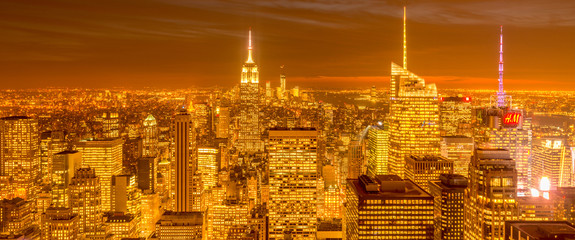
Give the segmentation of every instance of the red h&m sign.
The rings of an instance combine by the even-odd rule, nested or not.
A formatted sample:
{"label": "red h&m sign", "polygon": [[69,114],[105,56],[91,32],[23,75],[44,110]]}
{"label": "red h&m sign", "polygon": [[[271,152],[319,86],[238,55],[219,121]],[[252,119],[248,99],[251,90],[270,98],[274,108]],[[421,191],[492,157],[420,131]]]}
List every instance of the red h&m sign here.
{"label": "red h&m sign", "polygon": [[503,119],[503,123],[507,125],[516,125],[520,123],[521,113],[512,112],[506,114]]}

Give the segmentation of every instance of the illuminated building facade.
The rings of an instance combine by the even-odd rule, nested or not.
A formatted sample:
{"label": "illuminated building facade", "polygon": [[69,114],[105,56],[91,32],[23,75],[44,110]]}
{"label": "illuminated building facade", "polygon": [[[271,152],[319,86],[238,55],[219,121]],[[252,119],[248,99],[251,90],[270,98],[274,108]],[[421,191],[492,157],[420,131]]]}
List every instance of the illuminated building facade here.
{"label": "illuminated building facade", "polygon": [[565,145],[565,139],[561,138],[544,138],[534,142],[532,160],[532,186],[538,186],[540,180],[544,177],[548,177],[551,183],[551,188],[564,187],[571,187],[573,183],[572,173],[573,174],[572,168],[574,167],[568,156]]}
{"label": "illuminated building facade", "polygon": [[102,115],[103,137],[105,139],[112,139],[119,138],[119,116],[117,112],[106,112]]}
{"label": "illuminated building facade", "polygon": [[23,199],[34,199],[36,191],[35,184],[38,180],[40,171],[39,146],[38,125],[38,121],[32,118],[23,116],[14,116],[10,117],[5,117],[0,119],[0,142],[1,146],[0,157],[0,175],[11,177],[12,192],[8,195],[12,197],[19,197]]}
{"label": "illuminated building facade", "polygon": [[27,229],[31,226],[33,220],[32,207],[33,205],[31,201],[28,201],[18,197],[11,199],[6,199],[0,200],[0,232],[8,233],[13,234],[22,234]]}
{"label": "illuminated building facade", "polygon": [[466,178],[464,176],[456,174],[441,174],[439,180],[431,181],[429,183],[429,192],[434,198],[434,240],[440,240],[445,239],[460,240],[464,240],[464,193],[468,183]]}
{"label": "illuminated building facade", "polygon": [[148,190],[142,194],[141,201],[141,225],[140,223],[141,231],[141,236],[146,238],[150,236],[155,230],[155,226],[156,222],[160,219],[160,204],[161,202],[158,193],[153,193]]}
{"label": "illuminated building facade", "polygon": [[575,227],[571,224],[567,222],[561,221],[509,221],[505,223],[505,240],[525,239],[534,240],[564,240],[575,239]]}
{"label": "illuminated building facade", "polygon": [[522,197],[518,197],[517,202],[519,211],[519,215],[518,220],[523,221],[555,221],[556,217],[554,201],[550,199],[542,196],[526,196]]}
{"label": "illuminated building facade", "polygon": [[196,150],[198,151],[197,158],[198,158],[197,169],[197,174],[200,176],[203,190],[206,190],[216,186],[218,177],[217,174],[218,170],[217,161],[217,157],[218,149],[214,148],[204,147],[200,147]]}
{"label": "illuminated building facade", "polygon": [[70,190],[69,186],[74,175],[76,169],[81,167],[82,157],[81,153],[77,151],[64,151],[58,153],[53,156],[52,169],[52,190],[52,203],[54,207],[70,208],[70,204],[69,200]]}
{"label": "illuminated building facade", "polygon": [[193,136],[191,135],[192,123],[190,115],[183,107],[175,117],[175,194],[175,211],[180,212],[187,212],[192,211],[192,197],[191,187],[192,175],[195,171],[194,166],[191,160],[192,140]]}
{"label": "illuminated building facade", "polygon": [[229,136],[230,115],[230,109],[227,107],[217,107],[216,110],[215,114],[216,118],[216,138],[228,138]]}
{"label": "illuminated building facade", "polygon": [[390,109],[389,127],[390,133],[390,165],[392,173],[404,178],[404,173],[405,157],[412,155],[426,155],[424,154],[438,155],[440,138],[439,133],[439,114],[437,92],[435,85],[425,85],[424,80],[396,64],[392,63],[392,89],[395,85],[396,90],[392,90]]}
{"label": "illuminated building facade", "polygon": [[156,236],[158,240],[186,239],[189,240],[202,240],[203,217],[201,212],[172,212],[168,211],[164,212],[160,219],[156,224]]}
{"label": "illuminated building facade", "polygon": [[361,141],[355,141],[351,142],[348,150],[347,159],[347,175],[343,175],[341,183],[345,182],[345,179],[348,178],[357,179],[361,174],[362,167],[363,161],[363,147],[360,142]]}
{"label": "illuminated building facade", "polygon": [[72,208],[50,207],[42,215],[41,225],[42,231],[42,235],[41,239],[45,239],[48,240],[52,239],[67,240],[73,240],[78,239],[78,215],[73,213]]}
{"label": "illuminated building facade", "polygon": [[469,170],[470,174],[469,185],[465,192],[465,211],[464,216],[465,220],[464,229],[465,239],[504,239],[504,225],[505,221],[512,221],[518,219],[518,208],[516,200],[517,194],[517,175],[515,167],[515,161],[509,157],[509,150],[499,149],[482,149],[480,148],[475,150]]}
{"label": "illuminated building facade", "polygon": [[150,114],[144,119],[143,124],[142,150],[142,157],[156,157],[158,153],[157,146],[158,148],[158,136],[159,132],[158,131],[157,122],[153,115]]}
{"label": "illuminated building facade", "polygon": [[74,177],[71,179],[70,188],[70,204],[74,214],[78,215],[79,219],[78,223],[79,233],[89,235],[97,233],[103,223],[101,191],[99,177],[97,177],[94,169],[88,168],[80,168],[75,171]]}
{"label": "illuminated building facade", "polygon": [[446,136],[441,138],[440,148],[441,150],[441,155],[449,160],[453,161],[453,173],[461,175],[468,177],[469,172],[468,170],[472,155],[475,148],[475,143],[472,137],[458,136]]}
{"label": "illuminated building facade", "polygon": [[317,221],[317,194],[318,166],[317,162],[318,132],[314,129],[269,129],[269,182],[270,186],[269,195],[269,240],[284,239],[284,234],[290,234],[295,239],[314,239]]}
{"label": "illuminated building facade", "polygon": [[500,122],[500,126],[487,132],[488,134],[488,141],[487,146],[493,148],[500,148],[509,150],[511,158],[515,160],[518,180],[518,188],[523,189],[527,188],[530,184],[529,180],[532,173],[529,171],[531,170],[530,163],[532,156],[530,156],[532,141],[531,118],[524,117],[523,111],[517,111],[502,112],[502,116]]}
{"label": "illuminated building facade", "polygon": [[389,130],[387,125],[374,125],[369,128],[368,133],[368,142],[367,147],[368,159],[367,172],[372,176],[390,174],[389,153]]}
{"label": "illuminated building facade", "polygon": [[405,178],[410,180],[416,183],[422,188],[427,191],[429,191],[428,181],[434,181],[439,180],[440,174],[453,174],[453,161],[450,160],[442,156],[425,155],[423,156],[415,156],[411,155],[413,156],[406,157],[405,170]]}
{"label": "illuminated building facade", "polygon": [[236,146],[240,151],[244,151],[253,152],[263,150],[263,144],[261,140],[259,124],[259,76],[258,67],[253,60],[252,55],[252,50],[251,29],[249,35],[248,59],[244,64],[242,70],[240,86],[240,101],[239,105],[240,109],[239,118],[239,127],[238,138]]}
{"label": "illuminated building facade", "polygon": [[114,235],[114,239],[132,238],[135,238],[139,236],[139,227],[138,229],[139,224],[136,218],[129,214],[115,213],[107,217],[106,224],[110,233]]}
{"label": "illuminated building facade", "polygon": [[282,72],[280,75],[280,88],[278,96],[279,99],[287,100],[286,76],[284,72],[283,73],[284,65],[283,65],[279,68],[281,68]]}
{"label": "illuminated building facade", "polygon": [[455,136],[459,135],[462,136],[471,137],[473,133],[471,127],[472,114],[471,103],[471,97],[456,96],[458,97],[440,97],[439,105],[440,117],[440,132],[441,136]]}
{"label": "illuminated building facade", "polygon": [[66,150],[68,146],[65,133],[62,131],[48,131],[40,134],[40,161],[41,177],[44,183],[48,183],[51,182],[52,172],[52,163],[54,154]]}
{"label": "illuminated building facade", "polygon": [[330,182],[326,182],[324,189],[324,212],[323,219],[341,219],[342,204],[341,193],[341,189],[335,181]]}
{"label": "illuminated building facade", "polygon": [[435,84],[426,84],[424,79],[414,74],[407,70],[406,9],[404,6],[404,17],[403,25],[404,29],[403,40],[403,67],[391,62],[390,111],[389,118],[390,144],[390,165],[391,173],[404,178],[404,173],[405,157],[412,155],[439,155],[439,144],[440,140],[439,123],[439,110],[437,90]]}
{"label": "illuminated building facade", "polygon": [[211,209],[209,210],[211,217],[207,219],[212,221],[211,231],[212,232],[208,231],[208,239],[220,240],[234,239],[238,238],[232,238],[231,231],[235,228],[245,228],[248,223],[249,212],[248,205],[244,203],[233,201],[226,200],[222,205],[216,205]]}
{"label": "illuminated building facade", "polygon": [[404,180],[396,175],[380,175],[373,178],[362,174],[358,179],[348,179],[346,191],[345,236],[345,240],[370,239],[395,239],[399,240],[416,239],[433,239],[433,197],[410,180]]}
{"label": "illuminated building facade", "polygon": [[103,212],[112,211],[112,176],[121,174],[123,157],[122,148],[123,140],[119,139],[111,139],[109,140],[83,140],[77,143],[77,150],[82,153],[82,163],[84,166],[88,166],[94,170],[96,174],[100,179],[99,181],[101,186],[102,210]]}

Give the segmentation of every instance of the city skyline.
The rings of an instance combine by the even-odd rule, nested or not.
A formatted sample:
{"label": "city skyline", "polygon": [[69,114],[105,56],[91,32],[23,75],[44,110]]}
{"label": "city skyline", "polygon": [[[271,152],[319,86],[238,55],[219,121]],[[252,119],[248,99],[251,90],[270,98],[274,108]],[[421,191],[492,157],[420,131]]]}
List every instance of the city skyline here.
{"label": "city skyline", "polygon": [[[131,239],[162,240],[344,240],[397,239],[454,240],[575,239],[575,91],[549,91],[528,79],[522,82],[538,91],[513,91],[517,72],[536,78],[541,66],[533,67],[528,62],[547,60],[541,55],[518,54],[513,48],[530,45],[525,35],[523,45],[516,41],[520,27],[532,35],[538,32],[521,24],[546,28],[528,15],[511,17],[488,8],[490,1],[429,0],[418,4],[438,19],[425,19],[417,7],[412,21],[410,7],[393,2],[308,0],[284,1],[250,1],[255,19],[230,26],[215,25],[190,32],[187,25],[180,36],[139,25],[145,14],[167,13],[158,4],[170,5],[175,14],[152,20],[172,23],[178,13],[222,7],[194,17],[216,16],[234,9],[243,10],[244,4],[236,0],[195,1],[159,0],[100,0],[96,3],[59,0],[52,5],[32,4],[21,11],[34,13],[36,25],[11,25],[13,43],[23,47],[35,41],[44,45],[29,45],[31,55],[11,56],[5,63],[19,59],[28,69],[22,78],[43,74],[44,68],[53,67],[40,83],[20,79],[21,84],[33,84],[33,89],[0,89],[0,239],[63,240],[108,240]],[[457,38],[437,44],[436,27],[467,27],[479,37],[474,42],[491,41],[491,22],[481,18],[488,12],[494,20],[508,22],[497,26],[494,41],[482,47]],[[382,39],[398,39],[400,44],[390,44],[395,50],[354,43],[368,39],[377,43],[378,36],[363,38],[373,24],[358,28],[360,21],[387,19],[398,26],[387,26]],[[461,80],[467,88],[447,88],[458,73],[481,74],[483,58],[467,59],[474,50],[477,56],[493,55],[492,80]],[[195,42],[193,68],[188,68],[187,51],[169,57],[179,44],[143,47],[141,39],[146,34],[153,44],[168,43],[176,38],[183,43]],[[381,79],[375,85],[355,74],[387,60],[389,82]],[[284,28],[277,20],[344,34],[355,31],[354,40],[330,38],[330,34],[307,27],[308,35],[293,35],[294,28]],[[80,24],[68,29],[67,14],[91,6],[80,22],[94,24],[84,29],[82,42],[73,42]],[[559,82],[557,77],[571,68],[547,69],[545,85],[570,90],[569,81]],[[40,35],[55,34],[49,42],[42,42],[41,37],[16,40],[33,27],[45,29]],[[79,81],[60,80],[66,87],[43,87],[60,74],[75,77],[91,74]],[[306,39],[299,45],[271,45],[274,35]],[[202,81],[174,81],[165,74],[188,76],[198,74]],[[306,10],[295,18],[282,18],[295,12],[272,12],[275,8]],[[56,39],[61,55],[42,55]],[[340,15],[350,21],[339,22],[325,14],[351,10]],[[123,33],[104,34],[98,26],[106,25]],[[281,60],[274,78],[266,66]],[[318,54],[344,42],[341,52]],[[461,6],[475,6],[474,17],[465,14]],[[219,79],[233,69],[232,85]],[[526,0],[521,7],[527,14],[535,2]],[[148,7],[128,10],[139,15],[121,15],[131,5]],[[461,57],[456,65],[445,60],[441,56]],[[113,82],[127,73],[138,73],[125,81]],[[561,21],[546,24],[570,24],[570,18],[554,18]],[[103,15],[98,6],[117,7]],[[236,62],[234,55],[219,55],[238,51],[242,59]],[[331,70],[324,78],[308,74]],[[452,72],[451,78],[426,73]],[[66,58],[88,49],[92,54]],[[442,2],[450,14],[437,12]],[[219,35],[230,42],[210,42]],[[114,48],[95,48],[104,41]],[[483,26],[486,32],[477,32],[470,26]],[[241,37],[232,34],[247,25]],[[356,62],[370,55],[375,61]],[[572,60],[555,57],[552,63]],[[403,12],[397,22],[393,11]],[[92,22],[95,16],[111,19]],[[37,56],[37,63],[22,60]],[[229,31],[205,33],[201,29]],[[18,73],[17,66],[3,65]],[[539,13],[545,13],[544,5],[538,5]],[[291,65],[290,54],[299,58]],[[130,39],[132,44],[114,44]],[[207,59],[202,52],[214,52]],[[65,74],[57,65],[67,66]],[[235,17],[248,17],[241,11]],[[569,55],[569,50],[554,53]],[[279,49],[287,55],[275,55]],[[145,58],[152,52],[156,58]]]}
{"label": "city skyline", "polygon": [[[253,26],[255,61],[261,66],[261,82],[271,81],[274,87],[279,85],[280,66],[284,65],[289,87],[340,88],[353,88],[375,86],[383,89],[389,87],[389,61],[401,62],[401,1],[380,2],[367,0],[356,2],[253,1],[249,3],[226,1],[130,1],[75,4],[68,1],[60,0],[53,3],[5,1],[1,3],[4,13],[0,19],[0,31],[5,37],[2,41],[6,48],[0,69],[7,80],[3,88],[14,89],[40,87],[80,87],[95,88],[118,87],[139,88],[148,87],[175,88],[223,86],[227,88],[237,84],[237,71],[246,57],[247,29]],[[568,45],[574,37],[570,30],[575,27],[575,20],[568,10],[574,3],[563,1],[543,4],[536,1],[505,1],[472,1],[460,2],[435,0],[423,2],[408,1],[408,29],[410,69],[440,88],[475,88],[496,90],[499,26],[505,25],[506,90],[564,90],[573,86],[569,61],[573,51]]]}

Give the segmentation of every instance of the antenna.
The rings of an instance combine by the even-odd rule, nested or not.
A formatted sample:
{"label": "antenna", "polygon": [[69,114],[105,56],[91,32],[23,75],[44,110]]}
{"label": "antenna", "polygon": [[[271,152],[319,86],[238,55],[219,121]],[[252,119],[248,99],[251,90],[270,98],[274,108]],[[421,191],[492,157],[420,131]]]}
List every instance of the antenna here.
{"label": "antenna", "polygon": [[251,26],[249,29],[248,50],[248,58],[246,62],[247,63],[254,63],[253,59],[252,58],[252,35]]}
{"label": "antenna", "polygon": [[248,49],[251,50],[252,50],[252,43],[251,30],[251,26],[249,29],[249,44]]}
{"label": "antenna", "polygon": [[503,60],[503,27],[501,24],[500,29],[500,52],[499,50],[500,55],[499,64],[499,90],[497,96],[497,101],[498,107],[504,107],[505,105],[505,94],[503,84],[504,63]]}
{"label": "antenna", "polygon": [[404,4],[403,11],[403,68],[406,69],[407,69],[407,48],[406,29],[406,4]]}

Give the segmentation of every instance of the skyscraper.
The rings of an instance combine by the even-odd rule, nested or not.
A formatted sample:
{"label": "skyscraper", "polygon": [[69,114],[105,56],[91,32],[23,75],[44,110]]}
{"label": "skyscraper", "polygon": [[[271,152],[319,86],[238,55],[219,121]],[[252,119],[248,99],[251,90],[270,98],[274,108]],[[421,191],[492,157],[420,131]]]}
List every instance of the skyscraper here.
{"label": "skyscraper", "polygon": [[103,127],[103,138],[106,139],[110,139],[119,138],[120,135],[119,130],[119,116],[117,112],[107,112],[102,115]]}
{"label": "skyscraper", "polygon": [[105,212],[113,210],[112,201],[112,176],[121,174],[122,170],[122,163],[123,159],[122,150],[123,140],[118,138],[117,139],[95,140],[83,140],[77,143],[77,150],[82,153],[82,163],[84,166],[88,166],[94,170],[96,174],[100,179],[101,189],[101,197],[102,211]]}
{"label": "skyscraper", "polygon": [[241,151],[253,152],[262,150],[262,144],[259,126],[259,76],[258,67],[253,60],[252,51],[251,29],[249,35],[248,58],[244,64],[242,70],[240,86],[240,101],[239,128],[237,144],[237,148]]}
{"label": "skyscraper", "polygon": [[157,181],[156,177],[158,173],[158,158],[154,157],[144,157],[139,159],[138,160],[138,164],[137,168],[138,174],[137,180],[138,182],[138,186],[142,191],[149,190],[153,192],[156,190]]}
{"label": "skyscraper", "polygon": [[395,239],[399,240],[416,239],[433,239],[433,197],[410,180],[404,180],[395,175],[380,175],[373,178],[363,174],[357,179],[348,179],[346,191],[345,235],[347,240],[370,239]]}
{"label": "skyscraper", "polygon": [[175,211],[180,212],[187,212],[192,211],[192,193],[191,189],[192,181],[192,175],[195,171],[191,158],[191,151],[192,139],[191,132],[192,126],[191,115],[183,107],[175,117],[175,173]]}
{"label": "skyscraper", "polygon": [[79,233],[86,235],[93,235],[98,232],[103,223],[101,191],[99,178],[97,177],[94,169],[88,168],[80,168],[75,171],[74,177],[71,179],[70,188],[70,201],[73,212],[79,216],[78,229],[79,227]]}
{"label": "skyscraper", "polygon": [[454,174],[459,174],[463,176],[468,177],[469,174],[468,170],[472,155],[475,148],[475,144],[474,139],[470,137],[460,136],[445,136],[441,138],[441,155],[452,161],[453,161],[453,170]]}
{"label": "skyscraper", "polygon": [[38,121],[29,117],[23,116],[13,116],[11,117],[5,117],[0,119],[0,171],[0,175],[7,176],[12,179],[12,196],[26,199],[34,199],[36,191],[35,185],[39,179],[39,169],[40,165],[39,150]]}
{"label": "skyscraper", "polygon": [[405,6],[404,8],[404,66],[402,67],[394,63],[391,64],[390,114],[389,119],[390,143],[390,168],[392,173],[402,177],[404,176],[405,157],[411,155],[422,155],[426,154],[439,155],[439,113],[437,89],[434,84],[430,84],[426,85],[424,79],[412,73],[407,70],[405,15]]}
{"label": "skyscraper", "polygon": [[471,97],[456,96],[458,97],[441,97],[439,102],[440,116],[440,130],[441,136],[453,136],[460,135],[470,137],[472,136],[471,121],[472,116],[471,101]]}
{"label": "skyscraper", "polygon": [[121,212],[125,214],[131,214],[135,219],[138,223],[140,219],[141,207],[141,191],[137,188],[136,177],[133,175],[117,175],[113,177],[112,181],[113,197],[112,195],[113,211],[116,212]]}
{"label": "skyscraper", "polygon": [[51,181],[52,173],[52,164],[54,154],[58,153],[67,149],[66,134],[62,131],[47,131],[40,134],[40,161],[41,177],[44,183],[47,183]]}
{"label": "skyscraper", "polygon": [[52,202],[53,206],[58,207],[66,208],[70,207],[69,197],[70,193],[70,189],[69,186],[74,175],[76,169],[81,168],[82,157],[81,153],[77,151],[65,151],[57,153],[53,157],[52,178]]}
{"label": "skyscraper", "polygon": [[[532,141],[531,118],[524,117],[524,111],[520,110],[505,111],[501,110],[500,112],[502,121],[494,128],[487,130],[487,137],[489,140],[485,145],[492,148],[500,148],[509,150],[511,158],[515,160],[518,180],[518,188],[525,190],[530,183],[529,181],[532,169],[530,165],[532,154],[530,154],[532,146]],[[539,186],[536,184],[532,186]]]}
{"label": "skyscraper", "polygon": [[465,239],[476,240],[485,239],[496,240],[500,240],[504,238],[504,225],[505,221],[510,221],[517,220],[518,216],[518,209],[516,200],[517,194],[517,175],[515,167],[515,161],[511,159],[508,150],[500,149],[476,149],[470,166],[469,185],[465,192],[465,211],[464,216],[465,220],[464,229]]}
{"label": "skyscraper", "polygon": [[216,110],[215,114],[216,120],[216,138],[228,138],[229,134],[230,116],[230,111],[228,107],[217,107]]}
{"label": "skyscraper", "polygon": [[197,168],[197,173],[200,177],[203,189],[206,190],[216,186],[217,182],[217,178],[218,168],[216,158],[218,151],[216,148],[202,147],[197,148],[198,153],[197,155],[198,159]]}
{"label": "skyscraper", "polygon": [[565,145],[565,139],[561,138],[542,138],[544,139],[539,139],[534,143],[532,153],[532,168],[533,173],[532,178],[532,186],[539,186],[540,180],[544,177],[548,177],[552,188],[554,189],[558,187],[569,187],[573,186],[573,164],[568,157]]}
{"label": "skyscraper", "polygon": [[149,114],[143,122],[143,127],[142,150],[142,157],[156,157],[157,153],[158,137],[158,131],[157,124],[156,120],[153,115]]}
{"label": "skyscraper", "polygon": [[439,178],[439,180],[431,181],[429,183],[429,192],[434,198],[434,215],[435,219],[434,238],[436,240],[448,239],[457,240],[463,240],[464,236],[463,232],[464,226],[464,192],[468,183],[466,178],[460,175],[454,174],[442,174]]}
{"label": "skyscraper", "polygon": [[285,239],[284,236],[291,236],[295,239],[314,239],[317,221],[317,191],[318,167],[317,162],[318,132],[314,129],[270,129],[269,134],[269,182],[270,186],[269,215],[269,240]]}
{"label": "skyscraper", "polygon": [[284,72],[284,65],[283,65],[281,66],[280,67],[281,71],[280,78],[280,91],[281,95],[278,95],[278,99],[279,98],[283,100],[287,99],[286,82],[286,76]]}
{"label": "skyscraper", "polygon": [[367,170],[371,177],[372,176],[390,174],[389,153],[389,130],[387,125],[381,124],[383,125],[374,125],[369,128],[368,133],[368,144],[367,146],[368,162]]}

